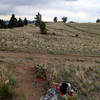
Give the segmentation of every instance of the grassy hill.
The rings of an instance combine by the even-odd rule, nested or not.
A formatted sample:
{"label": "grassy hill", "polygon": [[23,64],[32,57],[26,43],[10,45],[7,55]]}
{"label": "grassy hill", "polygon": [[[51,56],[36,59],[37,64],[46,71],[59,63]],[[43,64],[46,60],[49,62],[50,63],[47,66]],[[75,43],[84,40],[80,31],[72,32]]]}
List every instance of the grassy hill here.
{"label": "grassy hill", "polygon": [[[1,29],[0,32],[0,49],[3,50],[15,50],[33,52],[38,52],[45,53],[43,52],[54,54],[73,54],[90,55],[98,55],[99,57],[100,51],[100,24],[84,23],[83,24],[81,23],[66,24],[62,23],[47,23],[47,27],[49,35],[40,35],[39,29],[37,28],[33,25],[29,25],[22,28],[8,29],[5,30]],[[52,35],[54,33],[57,35]],[[78,37],[76,36],[77,34],[78,36]]]}
{"label": "grassy hill", "polygon": [[[75,99],[69,97],[68,98],[63,100],[99,100],[100,96],[100,24],[94,23],[61,23],[57,22],[59,23],[47,23],[46,22],[47,26],[48,35],[41,35],[40,32],[39,28],[34,25],[35,24],[30,24],[27,26],[21,28],[7,29],[0,29],[0,69],[4,66],[12,70],[14,69],[14,73],[13,75],[16,81],[17,85],[16,94],[13,99],[14,100],[34,100],[39,100],[40,98],[43,94],[45,90],[44,89],[49,87],[48,82],[60,82],[64,80],[66,80],[72,83],[78,90],[78,92]],[[36,78],[37,73],[34,73],[34,68],[37,66],[41,66],[44,68],[46,68],[49,75],[47,80],[40,80]],[[41,72],[39,75],[42,76]]]}

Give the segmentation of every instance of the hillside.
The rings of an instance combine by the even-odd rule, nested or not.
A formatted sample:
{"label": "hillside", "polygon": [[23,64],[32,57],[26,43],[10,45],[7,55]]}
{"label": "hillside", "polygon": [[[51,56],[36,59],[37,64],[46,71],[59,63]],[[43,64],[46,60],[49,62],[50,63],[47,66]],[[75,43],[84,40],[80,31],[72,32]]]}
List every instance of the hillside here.
{"label": "hillside", "polygon": [[[72,24],[54,23],[48,23],[47,26],[49,34],[50,35],[44,36],[46,35],[40,35],[39,31],[38,27],[37,29],[34,25],[29,25],[25,27],[21,28],[9,29],[3,30],[2,28],[0,31],[0,49],[3,50],[15,50],[33,52],[38,52],[45,53],[43,52],[54,54],[73,54],[90,55],[95,55],[99,56],[100,52],[100,24],[90,24],[92,23],[84,24],[78,23]],[[52,33],[54,33],[57,35],[52,35]],[[76,37],[76,35],[77,34],[80,36]]]}
{"label": "hillside", "polygon": [[[16,87],[16,92],[13,98],[13,100],[39,100],[40,98],[50,86],[49,87],[48,82],[61,82],[62,80],[66,80],[72,83],[74,87],[78,89],[75,99],[69,97],[68,98],[63,100],[99,100],[100,96],[100,24],[92,23],[47,23],[46,22],[47,26],[48,35],[41,35],[38,27],[37,26],[36,28],[34,24],[28,24],[30,25],[21,28],[7,29],[0,29],[0,69],[2,69],[2,65],[5,69],[7,68],[12,71],[13,69],[13,75],[12,75],[16,81],[17,86]],[[36,66],[46,68],[49,75],[47,75],[47,79],[40,79],[36,78],[37,73],[34,72]],[[40,72],[39,76],[43,75]]]}

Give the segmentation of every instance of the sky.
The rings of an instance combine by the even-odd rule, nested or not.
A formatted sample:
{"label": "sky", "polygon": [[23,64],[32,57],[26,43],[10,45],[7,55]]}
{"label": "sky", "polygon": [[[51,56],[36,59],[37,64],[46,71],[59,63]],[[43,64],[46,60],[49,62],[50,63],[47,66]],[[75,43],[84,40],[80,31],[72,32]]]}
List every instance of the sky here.
{"label": "sky", "polygon": [[4,19],[9,20],[9,19],[11,16],[11,14],[15,14],[17,18],[19,17],[23,18],[26,17],[31,20],[34,20],[34,16],[39,12],[42,14],[43,18],[43,20],[48,21],[53,21],[53,19],[55,16],[58,17],[58,21],[59,19],[60,21],[63,16],[67,16],[68,17],[68,21],[83,22],[95,22],[97,18],[100,18],[100,0],[0,0],[0,19]]}

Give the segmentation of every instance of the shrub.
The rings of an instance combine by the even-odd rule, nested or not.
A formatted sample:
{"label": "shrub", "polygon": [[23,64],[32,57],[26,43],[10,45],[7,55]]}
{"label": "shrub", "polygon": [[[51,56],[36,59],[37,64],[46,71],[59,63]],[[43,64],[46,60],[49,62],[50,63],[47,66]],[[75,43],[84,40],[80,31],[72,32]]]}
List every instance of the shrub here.
{"label": "shrub", "polygon": [[39,13],[38,13],[35,18],[36,19],[35,24],[35,25],[39,27],[41,23],[42,19],[42,15]]}
{"label": "shrub", "polygon": [[5,22],[6,21],[4,21],[0,19],[0,28],[7,28],[7,26]]}
{"label": "shrub", "polygon": [[42,15],[39,13],[38,13],[35,18],[36,19],[35,24],[35,25],[39,27],[40,29],[41,34],[47,34],[47,31],[45,22],[42,21]]}
{"label": "shrub", "polygon": [[55,31],[54,33],[53,31],[52,35],[56,35]]}
{"label": "shrub", "polygon": [[47,31],[45,22],[41,21],[40,28],[41,35],[42,34],[47,34]]}
{"label": "shrub", "polygon": [[24,24],[21,18],[19,18],[17,26],[19,27],[23,27],[24,25]]}
{"label": "shrub", "polygon": [[12,14],[12,16],[9,22],[8,27],[11,28],[17,27],[17,19],[16,19],[14,14]]}
{"label": "shrub", "polygon": [[2,99],[3,100],[11,99],[12,98],[14,93],[14,89],[16,85],[16,81],[12,78],[12,72],[9,70],[10,69],[4,66],[3,66],[1,67],[0,68],[0,100]]}
{"label": "shrub", "polygon": [[65,24],[67,20],[67,17],[63,17],[62,20]]}
{"label": "shrub", "polygon": [[78,33],[77,35],[76,33],[75,37],[79,37]]}
{"label": "shrub", "polygon": [[27,25],[28,23],[27,18],[25,18],[24,21],[24,25]]}
{"label": "shrub", "polygon": [[54,17],[54,22],[57,22],[58,18],[57,20],[57,17]]}
{"label": "shrub", "polygon": [[100,23],[100,19],[98,19],[97,18],[96,23]]}
{"label": "shrub", "polygon": [[2,82],[0,82],[0,99],[4,100],[2,99],[8,99],[12,98],[12,94],[13,94],[12,90],[9,84],[6,84]]}
{"label": "shrub", "polygon": [[35,74],[37,79],[38,78],[43,79],[47,79],[47,74],[46,76],[47,70],[43,65],[36,65],[34,68]]}
{"label": "shrub", "polygon": [[62,100],[78,100],[77,96],[77,94],[74,98],[68,95],[66,95],[62,97]]}

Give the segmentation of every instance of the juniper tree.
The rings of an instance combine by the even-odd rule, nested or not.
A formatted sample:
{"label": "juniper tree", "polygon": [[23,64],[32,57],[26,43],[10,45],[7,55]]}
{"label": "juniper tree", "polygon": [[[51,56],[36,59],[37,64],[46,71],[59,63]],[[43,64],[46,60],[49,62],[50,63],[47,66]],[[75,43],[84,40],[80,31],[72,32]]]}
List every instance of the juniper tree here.
{"label": "juniper tree", "polygon": [[40,30],[41,34],[47,34],[47,31],[45,22],[41,21],[39,28],[40,26]]}
{"label": "juniper tree", "polygon": [[23,27],[24,25],[24,24],[21,18],[19,18],[17,26],[19,27]]}
{"label": "juniper tree", "polygon": [[35,24],[35,25],[39,27],[42,20],[42,15],[39,13],[38,13],[35,18],[36,19]]}
{"label": "juniper tree", "polygon": [[47,34],[47,32],[46,25],[44,21],[42,21],[42,15],[39,13],[38,13],[35,18],[36,19],[35,24],[37,26],[40,28],[40,33],[43,34]]}
{"label": "juniper tree", "polygon": [[57,20],[57,17],[54,17],[54,22],[57,22],[58,18]]}
{"label": "juniper tree", "polygon": [[14,14],[12,14],[12,16],[9,22],[8,27],[10,28],[17,27],[17,19],[16,19]]}
{"label": "juniper tree", "polygon": [[7,26],[5,22],[5,21],[0,19],[0,28],[7,28]]}
{"label": "juniper tree", "polygon": [[27,18],[25,18],[24,21],[24,25],[27,25],[28,23]]}
{"label": "juniper tree", "polygon": [[97,18],[96,23],[100,23],[100,19],[98,19]]}
{"label": "juniper tree", "polygon": [[67,20],[67,17],[63,17],[62,20],[65,24]]}

